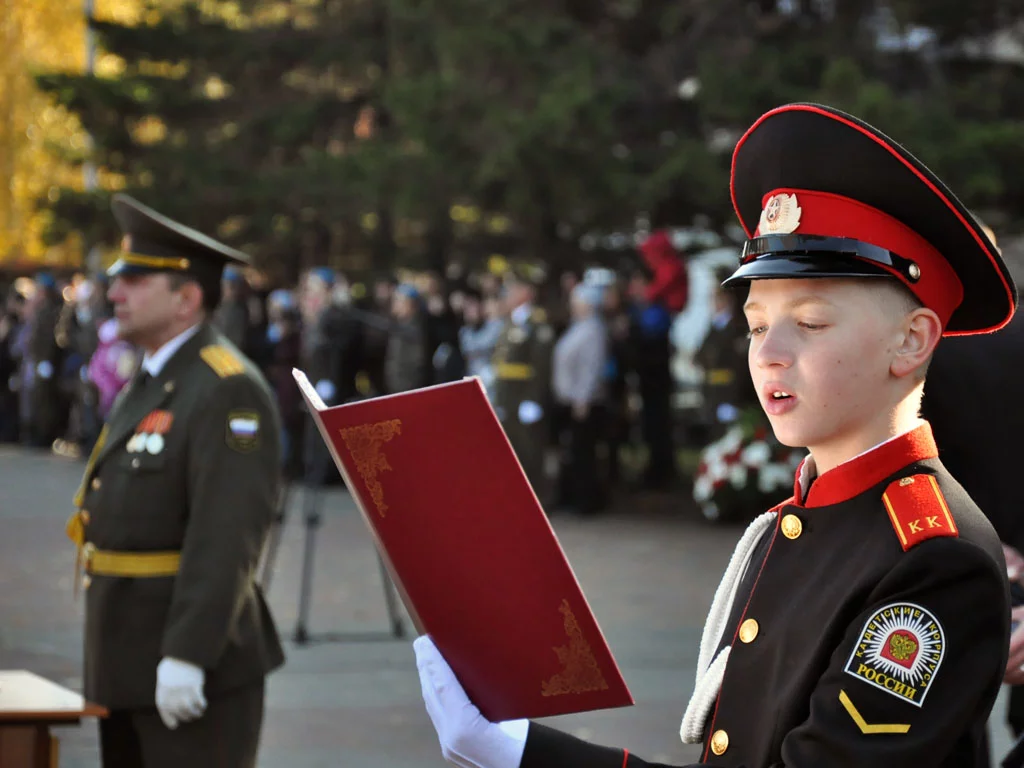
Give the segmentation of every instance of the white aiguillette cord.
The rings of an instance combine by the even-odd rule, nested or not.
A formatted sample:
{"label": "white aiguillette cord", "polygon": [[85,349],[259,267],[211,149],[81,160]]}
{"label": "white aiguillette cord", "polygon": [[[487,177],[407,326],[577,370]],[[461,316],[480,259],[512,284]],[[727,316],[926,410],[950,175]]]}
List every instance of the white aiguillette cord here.
{"label": "white aiguillette cord", "polygon": [[695,689],[686,709],[680,728],[680,737],[683,743],[696,744],[702,742],[705,720],[720,690],[731,646],[725,647],[712,662],[712,657],[721,642],[741,580],[754,550],[761,537],[774,523],[777,513],[771,510],[755,518],[737,544],[721,582],[717,589],[703,630],[698,659]]}

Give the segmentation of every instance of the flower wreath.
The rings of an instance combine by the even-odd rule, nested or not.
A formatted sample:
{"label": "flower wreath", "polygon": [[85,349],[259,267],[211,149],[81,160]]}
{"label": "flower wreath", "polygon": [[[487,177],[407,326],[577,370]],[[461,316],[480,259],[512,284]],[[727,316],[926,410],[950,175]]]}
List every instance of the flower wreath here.
{"label": "flower wreath", "polygon": [[753,517],[788,497],[792,490],[795,472],[805,454],[805,450],[786,447],[775,438],[761,409],[757,407],[744,411],[724,436],[704,448],[693,485],[693,497],[707,521],[718,522]]}

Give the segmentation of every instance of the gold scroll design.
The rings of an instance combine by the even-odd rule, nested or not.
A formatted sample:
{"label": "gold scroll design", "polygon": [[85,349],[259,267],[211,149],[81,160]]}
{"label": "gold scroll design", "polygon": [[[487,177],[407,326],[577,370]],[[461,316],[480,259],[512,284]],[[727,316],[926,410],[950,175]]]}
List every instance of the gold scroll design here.
{"label": "gold scroll design", "polygon": [[563,615],[565,631],[569,639],[569,645],[553,648],[563,669],[541,685],[541,692],[543,697],[607,690],[608,686],[603,676],[589,644],[585,639],[567,599],[563,599],[559,611]]}
{"label": "gold scroll design", "polygon": [[401,419],[392,420],[350,427],[340,430],[341,435],[359,474],[367,488],[375,506],[382,518],[389,507],[384,501],[384,490],[378,478],[379,473],[392,470],[382,449],[384,445],[401,433]]}

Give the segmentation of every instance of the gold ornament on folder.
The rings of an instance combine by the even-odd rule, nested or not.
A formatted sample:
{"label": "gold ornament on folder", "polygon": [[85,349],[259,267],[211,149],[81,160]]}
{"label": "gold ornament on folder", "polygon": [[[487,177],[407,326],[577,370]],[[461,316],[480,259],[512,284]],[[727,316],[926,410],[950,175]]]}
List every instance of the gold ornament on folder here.
{"label": "gold ornament on folder", "polygon": [[541,685],[541,692],[544,697],[571,694],[576,694],[609,689],[590,647],[584,637],[568,601],[563,599],[559,611],[563,614],[565,631],[569,639],[569,645],[553,648],[563,669]]}
{"label": "gold ornament on folder", "polygon": [[362,425],[341,429],[340,433],[361,477],[367,488],[378,512],[383,518],[388,507],[384,500],[384,490],[378,478],[378,474],[391,468],[382,450],[383,446],[401,432],[401,420],[395,419],[388,421]]}

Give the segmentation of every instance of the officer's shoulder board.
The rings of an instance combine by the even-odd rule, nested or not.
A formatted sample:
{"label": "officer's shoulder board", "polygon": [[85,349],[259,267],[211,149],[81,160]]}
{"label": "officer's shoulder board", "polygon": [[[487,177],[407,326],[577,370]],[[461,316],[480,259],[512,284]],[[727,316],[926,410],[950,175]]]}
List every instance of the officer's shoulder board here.
{"label": "officer's shoulder board", "polygon": [[938,537],[959,537],[959,532],[950,510],[934,476],[926,474],[919,474],[892,481],[883,494],[883,502],[904,552],[928,539]]}
{"label": "officer's shoulder board", "polygon": [[245,373],[245,366],[241,359],[230,348],[218,344],[203,347],[200,351],[200,357],[221,379]]}

